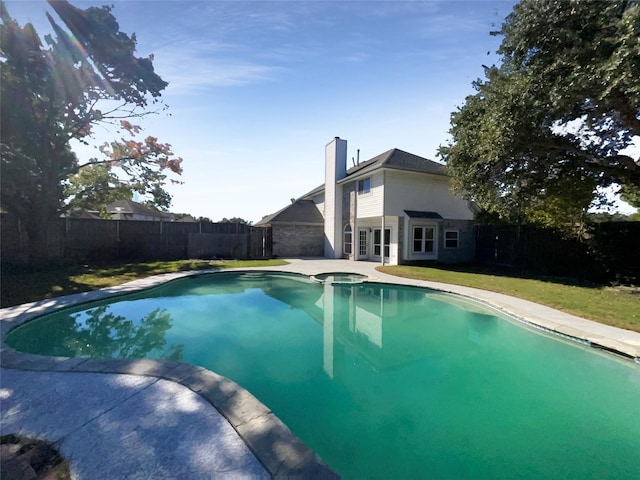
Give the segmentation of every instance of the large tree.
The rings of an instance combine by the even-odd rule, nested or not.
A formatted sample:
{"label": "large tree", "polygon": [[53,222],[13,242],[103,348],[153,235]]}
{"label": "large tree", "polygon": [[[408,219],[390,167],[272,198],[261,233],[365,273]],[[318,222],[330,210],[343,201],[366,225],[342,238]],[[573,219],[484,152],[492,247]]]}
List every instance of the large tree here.
{"label": "large tree", "polygon": [[112,172],[110,166],[106,164],[96,164],[84,168],[70,178],[65,188],[66,208],[71,213],[83,210],[95,211],[104,218],[111,218],[106,209],[107,205],[118,200],[131,200],[133,196],[133,191],[127,183],[122,182],[120,178]]}
{"label": "large tree", "polygon": [[487,210],[510,220],[555,224],[574,220],[591,205],[605,199],[602,189],[615,185],[631,190],[640,187],[640,160],[624,150],[640,137],[640,5],[638,1],[547,0],[521,0],[496,34],[504,36],[500,48],[501,62],[499,66],[485,67],[486,79],[474,82],[476,94],[467,97],[465,104],[451,115],[451,142],[439,151],[453,177],[454,188]]}
{"label": "large tree", "polygon": [[[2,102],[0,125],[0,152],[2,156],[1,199],[2,209],[17,216],[24,226],[29,238],[31,255],[46,253],[47,229],[64,209],[65,187],[68,178],[86,167],[101,164],[117,167],[123,174],[128,175],[140,193],[151,193],[161,185],[166,169],[181,174],[181,159],[175,157],[169,144],[161,143],[151,135],[139,141],[141,128],[129,122],[162,108],[159,98],[167,83],[154,72],[152,57],[135,57],[136,36],[122,33],[110,7],[79,9],[62,0],[47,0],[59,19],[47,14],[54,33],[45,36],[45,45],[30,23],[22,27],[7,13],[4,3],[0,2],[0,95]],[[71,147],[72,140],[88,143],[92,140],[92,128],[99,123],[116,125],[121,136],[99,148],[104,158],[79,161]]]}
{"label": "large tree", "polygon": [[111,218],[106,210],[107,206],[117,200],[133,200],[134,193],[145,194],[139,199],[145,204],[161,211],[167,211],[171,204],[171,196],[161,185],[167,177],[160,172],[154,172],[155,175],[146,186],[139,178],[132,182],[124,180],[114,173],[112,167],[106,163],[93,163],[83,168],[76,174],[69,178],[64,190],[66,198],[64,208],[70,212],[82,210],[96,211],[105,218]]}

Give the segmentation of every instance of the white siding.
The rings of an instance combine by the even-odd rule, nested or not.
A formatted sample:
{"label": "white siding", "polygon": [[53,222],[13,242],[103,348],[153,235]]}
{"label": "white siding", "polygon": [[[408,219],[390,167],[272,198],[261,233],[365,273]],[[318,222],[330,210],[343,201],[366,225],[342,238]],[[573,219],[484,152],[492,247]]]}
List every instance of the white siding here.
{"label": "white siding", "polygon": [[404,210],[431,211],[439,213],[444,219],[472,220],[474,215],[466,201],[450,192],[449,179],[445,177],[425,174],[387,171],[385,181],[385,189],[386,215],[404,216]]}
{"label": "white siding", "polygon": [[371,175],[371,191],[367,194],[359,194],[357,200],[357,218],[378,217],[383,215],[383,201],[385,193],[385,187],[383,183],[383,172],[379,172]]}

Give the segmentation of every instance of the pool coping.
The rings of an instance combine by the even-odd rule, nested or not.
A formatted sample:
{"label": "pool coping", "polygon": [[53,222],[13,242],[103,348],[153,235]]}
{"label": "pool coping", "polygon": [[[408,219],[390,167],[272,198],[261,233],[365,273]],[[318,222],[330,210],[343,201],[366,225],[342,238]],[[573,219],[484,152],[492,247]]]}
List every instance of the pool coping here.
{"label": "pool coping", "polygon": [[272,477],[339,478],[338,474],[296,436],[275,414],[245,389],[231,380],[205,368],[182,362],[141,359],[104,359],[54,357],[19,352],[4,344],[5,335],[12,329],[37,317],[56,310],[82,303],[110,298],[151,288],[173,280],[190,276],[235,271],[265,271],[300,274],[310,277],[321,273],[344,272],[345,268],[352,272],[366,275],[368,282],[383,283],[423,287],[472,299],[497,310],[522,323],[616,354],[640,364],[640,334],[575,317],[544,306],[505,295],[472,288],[392,276],[375,270],[377,264],[370,262],[351,262],[347,260],[324,260],[286,259],[291,263],[282,266],[229,269],[212,269],[162,274],[95,291],[86,292],[0,309],[0,366],[17,370],[125,374],[154,377],[179,383],[200,395],[225,417]]}
{"label": "pool coping", "polygon": [[339,478],[338,474],[311,449],[305,444],[267,407],[248,391],[235,382],[208,369],[184,362],[143,359],[103,359],[45,356],[17,351],[4,343],[6,334],[14,328],[47,313],[82,303],[110,298],[141,291],[183,277],[231,271],[254,271],[254,269],[211,269],[158,275],[95,291],[86,292],[0,309],[0,367],[9,369],[30,371],[107,374],[125,374],[150,377],[172,381],[188,388],[202,397],[224,416],[240,437],[272,477],[325,478]]}
{"label": "pool coping", "polygon": [[418,281],[410,284],[460,296],[483,304],[522,324],[566,339],[571,340],[628,360],[640,365],[640,333],[600,323],[565,313],[543,305],[502,294],[469,287],[464,287],[425,281]]}

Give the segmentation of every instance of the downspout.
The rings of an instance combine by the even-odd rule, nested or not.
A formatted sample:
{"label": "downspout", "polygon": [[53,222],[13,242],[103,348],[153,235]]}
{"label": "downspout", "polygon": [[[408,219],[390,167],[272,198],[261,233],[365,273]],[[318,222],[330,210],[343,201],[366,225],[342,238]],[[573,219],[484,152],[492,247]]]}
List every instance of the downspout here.
{"label": "downspout", "polygon": [[[360,237],[358,229],[358,203],[357,182],[356,184],[356,189],[354,193],[354,215],[352,237],[352,243],[353,247],[352,258],[353,261],[357,261],[359,256],[360,248]],[[359,149],[358,152],[359,155]]]}

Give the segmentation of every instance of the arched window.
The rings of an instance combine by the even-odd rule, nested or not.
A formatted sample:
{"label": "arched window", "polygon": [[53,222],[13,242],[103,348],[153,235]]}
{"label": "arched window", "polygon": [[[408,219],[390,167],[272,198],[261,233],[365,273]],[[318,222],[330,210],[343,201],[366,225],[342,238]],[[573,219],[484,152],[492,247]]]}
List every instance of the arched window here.
{"label": "arched window", "polygon": [[344,255],[350,255],[352,252],[353,238],[351,225],[347,224],[344,228],[343,251]]}

